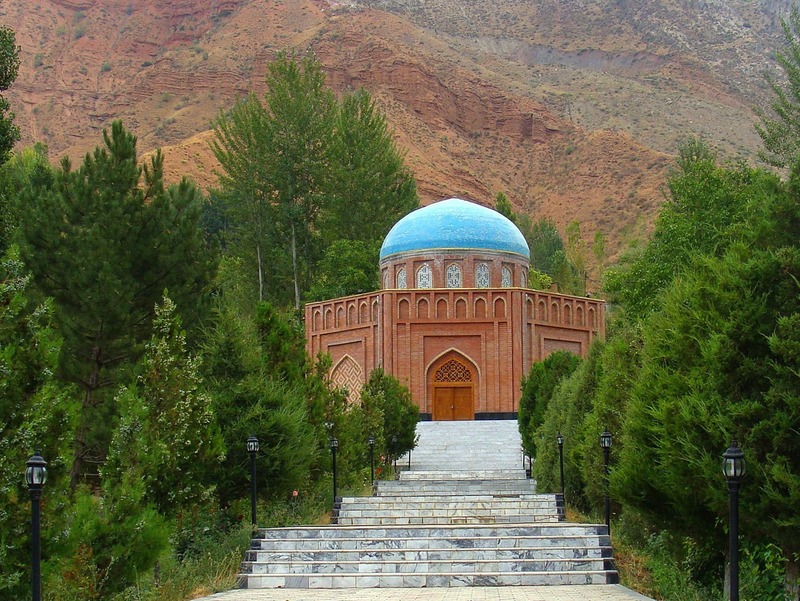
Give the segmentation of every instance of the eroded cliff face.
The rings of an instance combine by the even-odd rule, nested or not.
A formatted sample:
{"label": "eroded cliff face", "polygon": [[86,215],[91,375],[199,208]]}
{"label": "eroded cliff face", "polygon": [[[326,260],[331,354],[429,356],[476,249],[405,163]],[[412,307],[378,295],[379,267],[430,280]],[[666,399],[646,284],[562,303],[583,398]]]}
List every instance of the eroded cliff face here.
{"label": "eroded cliff face", "polygon": [[[596,43],[584,33],[558,49],[551,38],[537,34],[537,19],[566,27],[536,3],[493,2],[498,8],[486,23],[507,22],[507,37],[498,29],[443,26],[441,15],[427,20],[411,13],[381,11],[362,2],[341,3],[330,0],[175,0],[166,4],[147,0],[6,0],[0,8],[0,19],[14,28],[23,51],[20,76],[8,94],[23,134],[22,145],[45,141],[54,159],[65,154],[76,160],[101,141],[101,130],[117,117],[138,134],[141,151],[164,147],[169,178],[189,175],[206,188],[215,185],[215,163],[208,146],[211,121],[247,92],[263,93],[265,67],[280,48],[313,48],[324,64],[330,85],[340,93],[363,86],[381,103],[417,180],[423,203],[450,196],[461,196],[490,204],[498,191],[505,191],[519,210],[553,218],[561,226],[578,219],[588,241],[598,228],[608,236],[611,255],[621,249],[625,238],[647,230],[661,202],[663,181],[677,134],[673,122],[697,122],[720,139],[730,135],[730,146],[749,147],[743,126],[746,102],[721,86],[709,71],[679,50],[635,39],[633,28],[625,23],[616,36],[604,31]],[[458,3],[436,0],[428,8],[457,16]],[[471,3],[468,18],[476,19],[481,3]],[[580,30],[581,23],[569,23],[569,28]]]}

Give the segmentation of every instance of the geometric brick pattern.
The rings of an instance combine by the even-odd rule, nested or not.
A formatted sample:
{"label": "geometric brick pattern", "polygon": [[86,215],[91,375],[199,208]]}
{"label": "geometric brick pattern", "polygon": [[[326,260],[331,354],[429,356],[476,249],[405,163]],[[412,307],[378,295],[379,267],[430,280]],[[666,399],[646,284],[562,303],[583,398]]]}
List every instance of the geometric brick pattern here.
{"label": "geometric brick pattern", "polygon": [[434,382],[472,382],[472,376],[470,369],[466,365],[455,359],[451,359],[439,367],[436,371],[434,377]]}
{"label": "geometric brick pattern", "polygon": [[362,371],[358,363],[347,354],[337,365],[331,374],[331,380],[337,388],[346,389],[349,402],[352,403],[357,402],[362,387],[364,383]]}

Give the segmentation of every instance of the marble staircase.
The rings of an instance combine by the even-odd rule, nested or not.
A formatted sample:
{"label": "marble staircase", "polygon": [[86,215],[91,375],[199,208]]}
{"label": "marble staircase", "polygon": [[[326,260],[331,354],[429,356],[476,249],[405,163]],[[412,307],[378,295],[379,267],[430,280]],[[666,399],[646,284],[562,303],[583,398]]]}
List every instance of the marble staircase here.
{"label": "marble staircase", "polygon": [[[492,586],[616,583],[617,579],[606,526],[594,524],[572,524],[564,522],[563,500],[560,495],[536,494],[534,483],[525,477],[516,422],[512,421],[479,422],[420,422],[420,440],[410,459],[410,469],[401,471],[396,481],[377,481],[372,497],[343,497],[334,509],[334,525],[260,529],[243,564],[240,585],[244,588],[331,588]],[[405,459],[398,462],[398,467],[409,466]]]}

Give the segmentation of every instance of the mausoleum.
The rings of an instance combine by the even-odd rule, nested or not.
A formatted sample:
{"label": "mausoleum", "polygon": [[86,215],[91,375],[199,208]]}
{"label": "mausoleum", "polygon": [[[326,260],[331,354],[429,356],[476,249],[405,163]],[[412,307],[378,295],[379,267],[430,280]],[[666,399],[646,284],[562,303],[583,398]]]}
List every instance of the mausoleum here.
{"label": "mausoleum", "polygon": [[380,251],[381,291],[312,303],[305,307],[307,346],[310,355],[329,352],[333,361],[330,375],[334,383],[357,395],[373,368],[381,367],[409,387],[424,419],[457,420],[515,418],[522,379],[532,364],[556,350],[567,350],[584,357],[593,338],[604,335],[604,304],[599,300],[534,290],[527,288],[530,253],[526,240],[514,223],[493,209],[453,197],[421,208],[402,218],[387,235]]}

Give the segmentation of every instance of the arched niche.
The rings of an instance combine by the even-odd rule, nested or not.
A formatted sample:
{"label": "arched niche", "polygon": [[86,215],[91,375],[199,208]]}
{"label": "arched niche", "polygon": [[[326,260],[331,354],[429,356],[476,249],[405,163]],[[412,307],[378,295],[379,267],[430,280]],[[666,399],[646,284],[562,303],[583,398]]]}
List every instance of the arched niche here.
{"label": "arched niche", "polygon": [[419,319],[429,319],[429,303],[427,299],[423,297],[418,300],[417,305],[417,315]]}
{"label": "arched niche", "polygon": [[504,298],[500,297],[494,300],[494,318],[506,318],[506,302]]}
{"label": "arched niche", "polygon": [[455,307],[455,317],[459,319],[465,319],[467,316],[467,303],[464,298],[460,298],[456,300]]}
{"label": "arched niche", "polygon": [[486,319],[486,301],[482,298],[477,298],[475,301],[475,307],[474,312],[475,318],[482,319]]}

